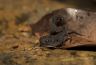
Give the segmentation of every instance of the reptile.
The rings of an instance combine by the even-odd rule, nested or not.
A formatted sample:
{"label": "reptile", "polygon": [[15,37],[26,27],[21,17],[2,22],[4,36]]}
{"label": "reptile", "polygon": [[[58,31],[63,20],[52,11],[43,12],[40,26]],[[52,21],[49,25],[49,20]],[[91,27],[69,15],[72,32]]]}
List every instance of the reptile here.
{"label": "reptile", "polygon": [[[47,47],[52,47],[54,48],[59,46],[61,46],[59,47],[64,46],[64,48],[75,47],[73,46],[88,45],[96,45],[96,30],[95,32],[96,28],[96,12],[87,10],[72,8],[61,8],[63,9],[59,9],[52,12],[46,15],[40,19],[38,23],[32,26],[33,33],[39,32],[39,34],[43,33],[42,34],[40,37],[40,46]],[[48,35],[43,35],[44,32],[48,32]],[[67,43],[69,39],[69,41],[71,40],[72,42]]]}

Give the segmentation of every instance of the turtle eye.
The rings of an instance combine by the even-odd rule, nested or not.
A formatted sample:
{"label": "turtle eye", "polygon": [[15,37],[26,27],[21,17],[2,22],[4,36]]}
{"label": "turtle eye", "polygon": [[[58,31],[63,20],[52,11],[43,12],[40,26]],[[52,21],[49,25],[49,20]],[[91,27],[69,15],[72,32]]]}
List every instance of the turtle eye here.
{"label": "turtle eye", "polygon": [[56,21],[55,22],[56,26],[63,26],[64,24],[64,18],[60,16],[58,16],[57,18],[56,16]]}
{"label": "turtle eye", "polygon": [[64,17],[59,15],[55,16],[53,16],[52,21],[52,23],[53,21],[56,26],[60,26],[64,25]]}
{"label": "turtle eye", "polygon": [[54,23],[58,26],[61,26],[63,23],[63,18],[61,17],[57,17],[56,19],[56,23]]}

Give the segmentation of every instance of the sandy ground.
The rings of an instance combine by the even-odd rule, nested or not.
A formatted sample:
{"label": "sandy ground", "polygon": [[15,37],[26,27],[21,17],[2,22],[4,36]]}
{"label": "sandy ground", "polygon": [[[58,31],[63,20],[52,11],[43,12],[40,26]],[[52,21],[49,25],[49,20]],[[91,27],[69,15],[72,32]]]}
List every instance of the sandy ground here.
{"label": "sandy ground", "polygon": [[[95,65],[96,58],[96,52],[88,51],[76,51],[57,49],[52,50],[44,48],[39,47],[38,37],[32,35],[32,30],[29,25],[29,24],[33,24],[39,21],[41,17],[48,13],[53,11],[54,10],[66,7],[78,7],[75,5],[64,5],[64,3],[60,2],[63,0],[58,1],[50,0],[13,0],[0,0],[0,65]],[[91,7],[94,8],[96,7]]]}

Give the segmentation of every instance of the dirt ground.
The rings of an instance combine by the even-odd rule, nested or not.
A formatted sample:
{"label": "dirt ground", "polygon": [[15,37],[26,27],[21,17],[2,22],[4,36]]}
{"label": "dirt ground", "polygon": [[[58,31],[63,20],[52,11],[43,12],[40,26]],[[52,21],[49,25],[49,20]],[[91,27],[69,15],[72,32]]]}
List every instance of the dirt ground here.
{"label": "dirt ground", "polygon": [[[53,50],[39,47],[39,43],[40,44],[37,37],[32,35],[32,30],[30,26],[28,25],[38,22],[42,16],[43,16],[48,13],[53,11],[54,10],[66,7],[77,7],[76,5],[72,5],[73,3],[71,5],[67,5],[61,2],[64,0],[61,0],[42,0],[9,0],[0,0],[0,65],[95,65],[96,57],[96,52],[88,51],[67,50],[59,49],[55,49]],[[91,4],[87,4],[90,5],[90,8],[94,8],[96,7],[91,6]]]}

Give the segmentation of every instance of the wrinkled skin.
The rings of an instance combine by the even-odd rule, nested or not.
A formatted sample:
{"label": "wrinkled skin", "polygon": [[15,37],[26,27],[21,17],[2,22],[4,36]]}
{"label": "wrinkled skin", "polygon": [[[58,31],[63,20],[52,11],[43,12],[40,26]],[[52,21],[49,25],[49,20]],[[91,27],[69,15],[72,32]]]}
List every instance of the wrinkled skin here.
{"label": "wrinkled skin", "polygon": [[[40,44],[41,42],[40,46],[43,47],[55,47],[59,46],[63,44],[63,42],[67,41],[68,37],[65,32],[61,32],[55,35],[52,35],[44,36],[40,38]],[[64,33],[65,33],[65,34],[64,35]]]}

